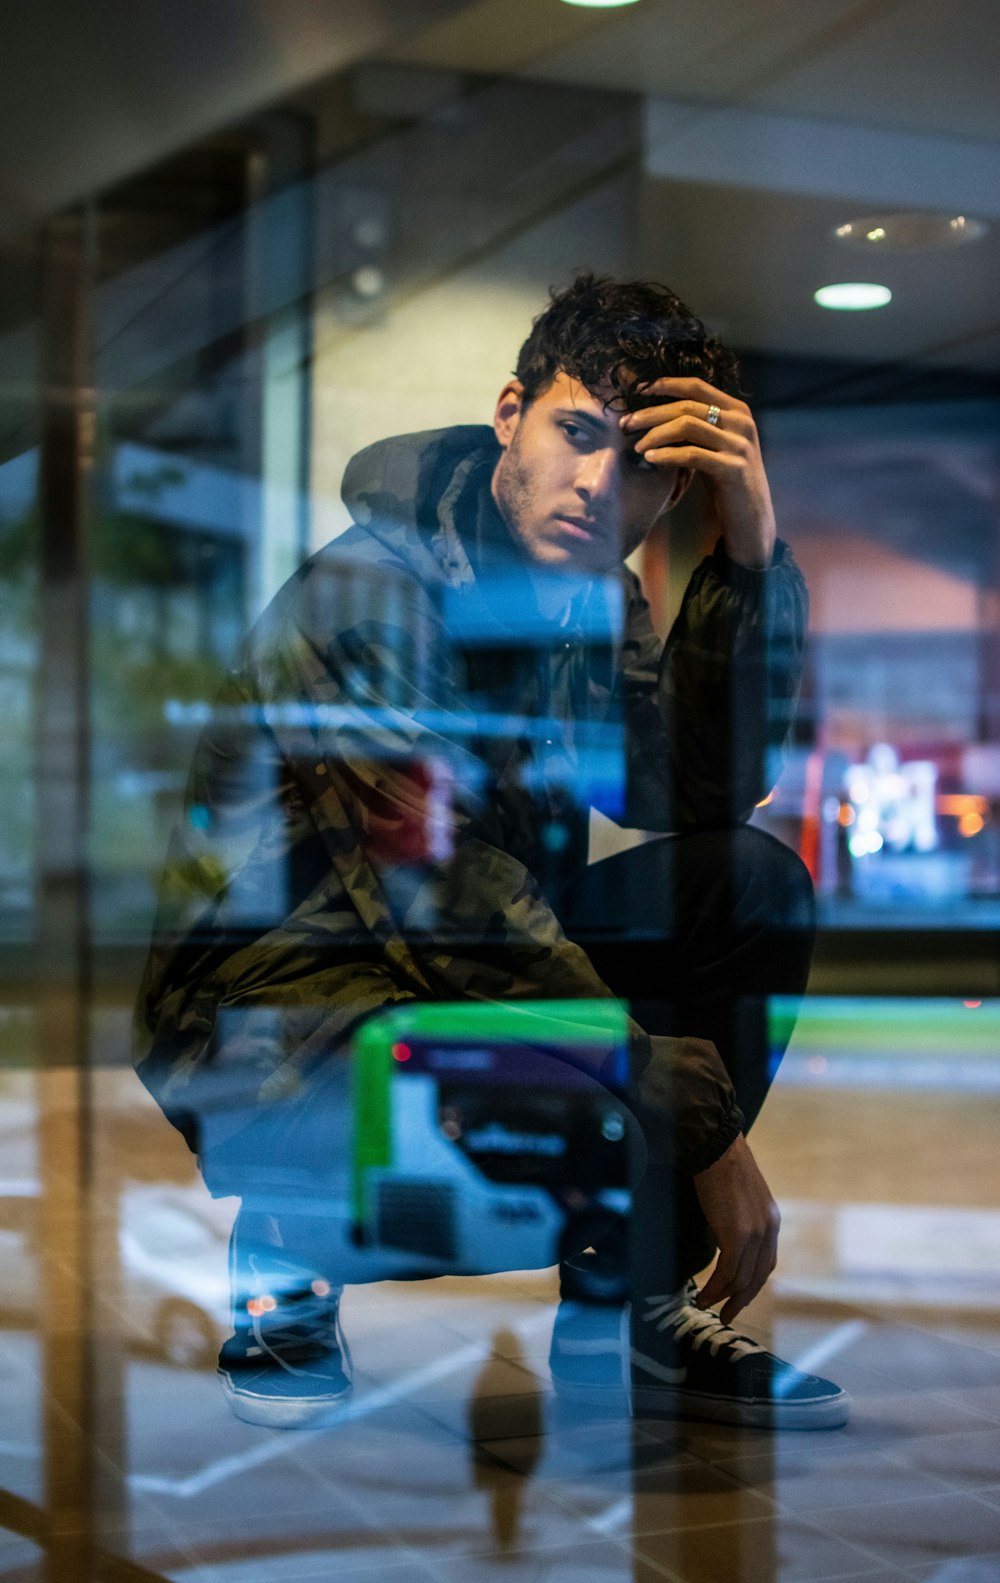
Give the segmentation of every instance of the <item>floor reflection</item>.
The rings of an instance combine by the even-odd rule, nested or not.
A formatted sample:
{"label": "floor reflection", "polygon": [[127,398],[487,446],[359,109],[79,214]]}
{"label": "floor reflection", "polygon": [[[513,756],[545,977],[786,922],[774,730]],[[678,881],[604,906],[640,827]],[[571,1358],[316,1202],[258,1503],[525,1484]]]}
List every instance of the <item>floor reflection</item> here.
{"label": "floor reflection", "polygon": [[[210,1362],[212,1347],[190,1326],[165,1347],[147,1294],[157,1284],[145,1269],[146,1309],[128,1289],[122,1298],[124,1439],[97,1447],[101,1476],[89,1517],[104,1549],[160,1577],[203,1583],[281,1583],[285,1580],[563,1580],[672,1579],[674,1583],[797,1583],[798,1579],[906,1578],[948,1583],[996,1583],[1000,1576],[1000,1292],[960,1240],[991,1234],[995,1186],[981,1170],[987,1132],[995,1139],[998,1097],[880,1092],[813,1091],[792,1084],[761,1121],[756,1148],[779,1197],[792,1208],[780,1277],[749,1312],[747,1329],[795,1363],[827,1372],[852,1392],[855,1413],[845,1429],[828,1433],[780,1433],[605,1415],[557,1401],[548,1374],[548,1350],[557,1293],[552,1272],[359,1286],[344,1295],[344,1320],[354,1356],[356,1392],[340,1421],[326,1429],[279,1433],[242,1424],[228,1413]],[[44,1399],[37,1302],[30,1294],[32,1236],[3,1241],[5,1303],[0,1329],[0,1578],[15,1583],[47,1577],[37,1520],[47,1501]],[[123,1193],[122,1233],[147,1246],[154,1218],[157,1264],[167,1229],[175,1234],[173,1289],[206,1262],[192,1224],[224,1260],[225,1217],[233,1212],[165,1171],[169,1183],[133,1182]],[[950,1170],[932,1184],[913,1169],[928,1139]],[[916,1278],[887,1301],[887,1268]],[[126,1287],[136,1279],[136,1258],[122,1242]],[[962,1259],[980,1272],[971,1285],[954,1279]],[[955,1212],[929,1229],[927,1203]]]}
{"label": "floor reflection", "polygon": [[[475,1379],[469,1407],[469,1431],[473,1446],[473,1484],[488,1495],[491,1525],[496,1553],[506,1555],[518,1548],[524,1492],[542,1453],[544,1442],[544,1424],[540,1381],[526,1366],[520,1338],[514,1331],[501,1327],[492,1338],[492,1354]],[[510,1365],[524,1370],[526,1387],[530,1378],[535,1389],[521,1393],[523,1457],[516,1468],[495,1453],[490,1443],[491,1419],[490,1404],[495,1398],[506,1394]]]}

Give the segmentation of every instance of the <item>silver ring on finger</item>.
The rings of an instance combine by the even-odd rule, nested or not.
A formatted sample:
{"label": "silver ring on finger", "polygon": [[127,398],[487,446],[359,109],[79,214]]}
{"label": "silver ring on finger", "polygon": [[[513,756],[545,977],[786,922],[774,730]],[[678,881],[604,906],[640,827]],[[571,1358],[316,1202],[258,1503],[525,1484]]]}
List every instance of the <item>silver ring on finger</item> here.
{"label": "silver ring on finger", "polygon": [[714,426],[718,425],[721,417],[721,410],[718,405],[714,404],[709,406],[706,416],[706,423]]}

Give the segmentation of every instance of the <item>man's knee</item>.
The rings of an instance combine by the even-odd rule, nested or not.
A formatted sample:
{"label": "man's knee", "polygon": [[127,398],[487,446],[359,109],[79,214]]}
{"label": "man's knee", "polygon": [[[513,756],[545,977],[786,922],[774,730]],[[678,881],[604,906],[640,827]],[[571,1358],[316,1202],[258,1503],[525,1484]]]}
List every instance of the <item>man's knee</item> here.
{"label": "man's knee", "polygon": [[753,908],[770,928],[812,935],[816,924],[815,894],[812,879],[806,866],[794,851],[771,835],[753,827],[743,826],[730,832],[732,873],[734,900],[745,897],[752,902]]}
{"label": "man's knee", "polygon": [[696,833],[678,840],[673,851],[678,883],[688,918],[713,916],[716,927],[742,932],[745,927],[813,935],[815,927],[815,900],[811,877],[798,855],[771,835],[748,825]]}

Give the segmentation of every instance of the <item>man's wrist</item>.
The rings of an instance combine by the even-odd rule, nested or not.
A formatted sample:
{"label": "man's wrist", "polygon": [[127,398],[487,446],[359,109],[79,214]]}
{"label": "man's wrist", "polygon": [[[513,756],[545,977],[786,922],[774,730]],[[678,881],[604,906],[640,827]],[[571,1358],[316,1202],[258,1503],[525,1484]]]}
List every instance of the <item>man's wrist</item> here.
{"label": "man's wrist", "polygon": [[765,571],[772,565],[777,541],[777,532],[772,530],[769,535],[762,535],[752,539],[723,534],[723,543],[729,559],[748,570]]}
{"label": "man's wrist", "polygon": [[784,556],[784,542],[776,536],[770,548],[766,564],[754,565],[747,559],[741,559],[734,555],[729,543],[724,535],[716,541],[715,552],[720,571],[734,582],[739,583],[744,580],[750,581],[765,574],[781,564]]}

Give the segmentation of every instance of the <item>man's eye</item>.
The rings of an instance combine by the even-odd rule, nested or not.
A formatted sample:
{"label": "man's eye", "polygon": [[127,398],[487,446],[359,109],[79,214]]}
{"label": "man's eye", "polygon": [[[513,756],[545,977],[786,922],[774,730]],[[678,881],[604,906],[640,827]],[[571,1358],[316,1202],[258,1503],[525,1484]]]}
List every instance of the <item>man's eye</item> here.
{"label": "man's eye", "polygon": [[584,432],[582,427],[568,420],[561,422],[561,427],[570,439],[576,439],[583,436]]}

